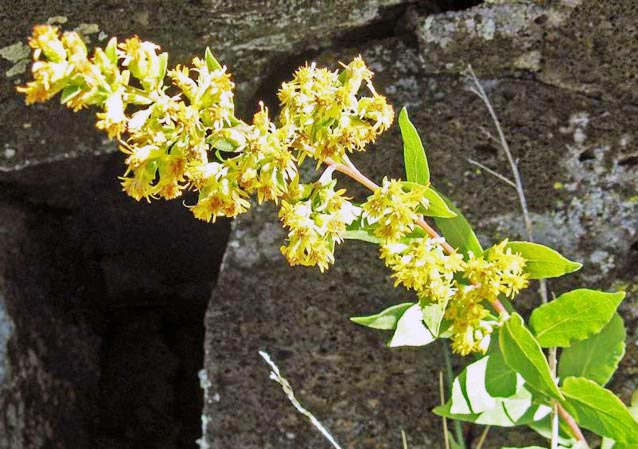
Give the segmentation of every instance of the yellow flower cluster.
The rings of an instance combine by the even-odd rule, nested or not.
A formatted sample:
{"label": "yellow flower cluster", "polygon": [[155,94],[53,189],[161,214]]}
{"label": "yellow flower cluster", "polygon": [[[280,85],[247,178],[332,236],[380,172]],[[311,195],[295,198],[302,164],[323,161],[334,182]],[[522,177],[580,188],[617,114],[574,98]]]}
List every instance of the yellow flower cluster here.
{"label": "yellow flower cluster", "polygon": [[[301,151],[319,160],[332,159],[340,162],[347,152],[361,151],[392,124],[393,110],[384,97],[376,93],[371,83],[372,73],[366,66],[362,58],[358,56],[340,72],[315,67],[314,63],[298,69],[292,81],[283,83],[278,95],[282,105],[281,120],[283,125],[292,125],[297,129],[298,137],[295,147]],[[372,96],[357,98],[358,93],[364,82]]]}
{"label": "yellow flower cluster", "polygon": [[281,251],[291,265],[318,266],[323,273],[334,261],[334,252],[335,244],[342,242],[346,231],[346,226],[352,223],[360,214],[360,208],[354,205],[344,196],[345,189],[335,190],[336,180],[323,178],[311,185],[301,185],[291,188],[291,194],[282,201],[279,215],[284,227],[288,229],[287,245],[281,247]]}
{"label": "yellow flower cluster", "polygon": [[457,289],[446,312],[446,318],[453,322],[453,330],[452,345],[455,352],[465,355],[471,352],[484,352],[489,344],[489,336],[493,328],[497,323],[493,320],[487,320],[489,313],[483,304],[496,302],[500,294],[511,299],[522,289],[526,288],[528,283],[527,275],[524,273],[525,259],[521,256],[512,252],[507,246],[507,239],[490,248],[483,256],[477,256],[470,254],[469,260],[464,263],[463,274],[464,279],[472,285],[457,285]]}
{"label": "yellow flower cluster", "polygon": [[471,256],[466,262],[459,253],[446,254],[441,246],[442,240],[427,237],[409,238],[401,242],[387,242],[381,246],[381,258],[392,271],[396,286],[401,285],[416,292],[421,302],[428,304],[436,303],[446,305],[445,318],[451,322],[452,346],[454,352],[464,355],[474,352],[485,352],[488,348],[492,331],[498,324],[494,318],[490,319],[490,313],[486,305],[494,302],[501,295],[512,299],[519,290],[527,286],[527,277],[524,271],[525,261],[520,255],[512,253],[504,241],[494,246],[483,256]]}
{"label": "yellow flower cluster", "polygon": [[429,203],[425,195],[427,187],[419,184],[407,183],[396,180],[390,180],[384,178],[381,186],[378,187],[362,206],[363,212],[362,216],[368,224],[376,226],[374,232],[376,236],[384,241],[395,242],[414,230],[415,222],[420,217],[419,208],[427,209]]}
{"label": "yellow flower cluster", "polygon": [[[339,72],[316,67],[314,63],[300,68],[290,82],[283,84],[279,94],[282,106],[279,123],[272,123],[263,104],[249,124],[234,117],[233,81],[208,49],[203,59],[194,58],[190,67],[180,66],[167,70],[167,55],[156,45],[133,37],[119,44],[114,38],[90,55],[77,32],[61,33],[55,26],[36,25],[29,43],[34,51],[33,80],[18,88],[29,103],[46,101],[61,92],[62,102],[76,110],[92,105],[101,108],[96,126],[117,140],[126,156],[126,171],[121,179],[124,191],[137,200],[155,198],[173,199],[189,188],[198,192],[197,202],[189,207],[196,218],[213,222],[219,217],[234,217],[249,209],[251,194],[258,202],[271,201],[280,204],[279,216],[288,233],[286,244],[280,249],[291,265],[317,266],[324,272],[334,261],[334,246],[343,241],[347,228],[355,219],[370,227],[381,241],[381,257],[392,270],[396,284],[415,290],[423,303],[447,304],[445,318],[451,321],[453,349],[462,354],[485,350],[494,324],[484,304],[493,302],[501,295],[511,298],[528,284],[523,271],[526,261],[501,242],[482,255],[471,255],[466,261],[458,254],[445,254],[441,239],[412,236],[417,219],[429,205],[426,196],[427,186],[385,179],[361,207],[353,205],[332,179],[332,167],[314,184],[299,184],[299,165],[307,155],[330,166],[337,162],[347,162],[347,153],[362,150],[393,123],[393,110],[384,97],[376,93],[371,83],[372,73],[359,56]],[[364,84],[370,95],[358,94]],[[167,75],[172,85],[163,84]]]}
{"label": "yellow flower cluster", "polygon": [[386,243],[381,248],[381,257],[392,270],[396,285],[402,285],[409,289],[415,290],[420,298],[424,298],[437,303],[446,303],[455,293],[454,274],[464,269],[463,256],[457,253],[450,255],[445,254],[441,245],[443,239],[437,239],[426,237],[419,238],[410,239],[408,243]]}

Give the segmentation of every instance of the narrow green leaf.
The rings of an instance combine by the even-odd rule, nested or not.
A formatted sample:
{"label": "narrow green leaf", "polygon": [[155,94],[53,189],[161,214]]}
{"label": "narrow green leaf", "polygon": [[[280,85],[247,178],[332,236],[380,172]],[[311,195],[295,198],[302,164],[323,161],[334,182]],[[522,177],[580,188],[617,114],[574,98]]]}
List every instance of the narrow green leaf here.
{"label": "narrow green leaf", "polygon": [[467,256],[469,251],[476,255],[482,254],[483,250],[479,241],[469,223],[459,210],[454,205],[452,201],[439,192],[436,193],[443,199],[450,210],[457,215],[452,218],[447,218],[435,217],[434,220],[438,228],[449,244]]}
{"label": "narrow green leaf", "polygon": [[562,391],[566,399],[564,405],[568,411],[581,426],[599,435],[610,438],[618,442],[623,443],[638,445],[638,423],[631,415],[627,408],[614,393],[585,378],[569,377],[564,380]]}
{"label": "narrow green leaf", "polygon": [[414,303],[405,303],[396,305],[390,307],[377,314],[367,316],[351,317],[350,320],[365,327],[384,330],[394,330],[397,326],[398,321],[408,308],[414,305]]}
{"label": "narrow green leaf", "polygon": [[464,446],[462,446],[458,443],[453,435],[448,431],[448,437],[450,445],[450,449],[464,449]]}
{"label": "narrow green leaf", "polygon": [[114,37],[108,41],[107,45],[104,50],[104,54],[105,54],[111,64],[116,65],[117,63],[117,39]]}
{"label": "narrow green leaf", "polygon": [[501,352],[497,341],[491,343],[488,353],[488,359],[486,368],[485,385],[487,392],[494,397],[509,397],[516,393],[517,387],[517,373],[507,365]]}
{"label": "narrow green leaf", "polygon": [[64,88],[61,94],[60,101],[63,104],[67,102],[79,94],[82,90],[80,86],[74,85],[76,86],[68,86]]}
{"label": "narrow green leaf", "polygon": [[559,277],[563,275],[577,271],[582,267],[581,263],[570,261],[554,250],[546,246],[537,243],[512,241],[508,243],[507,247],[511,248],[513,252],[521,254],[527,261],[525,269],[531,279],[538,279]]}
{"label": "narrow green leaf", "polygon": [[218,61],[213,55],[211,50],[207,47],[205,51],[205,60],[209,71],[213,71],[222,69],[222,66]]}
{"label": "narrow green leaf", "polygon": [[507,397],[496,397],[490,394],[486,386],[488,378],[487,370],[492,355],[487,355],[467,366],[454,380],[451,391],[451,396],[447,404],[438,410],[439,414],[444,414],[449,417],[479,424],[503,426],[508,427],[521,424],[526,424],[541,419],[550,412],[550,408],[545,406],[539,406],[533,402],[533,395],[523,384],[522,378],[515,379],[514,391]]}
{"label": "narrow green leaf", "polygon": [[457,420],[461,421],[472,422],[474,423],[479,418],[480,414],[476,413],[468,413],[464,414],[458,413],[452,413],[451,410],[452,402],[448,401],[446,404],[438,406],[433,409],[433,413],[439,416]]}
{"label": "narrow green leaf", "polygon": [[509,427],[528,424],[543,418],[552,410],[548,407],[544,406],[538,406],[533,403],[532,395],[526,388],[521,388],[517,394],[509,398],[503,398],[498,401],[494,407],[481,413],[454,413],[452,399],[444,405],[436,407],[433,412],[438,415],[457,420],[492,426]]}
{"label": "narrow green leaf", "polygon": [[404,152],[404,161],[407,181],[418,183],[424,185],[428,185],[430,178],[429,169],[424,149],[419,134],[414,126],[410,121],[405,107],[400,110],[398,121],[402,137]]}
{"label": "narrow green leaf", "polygon": [[412,346],[423,346],[428,344],[436,339],[429,330],[423,325],[421,308],[418,304],[414,304],[405,311],[398,321],[394,335],[388,344],[389,347]]}
{"label": "narrow green leaf", "polygon": [[562,396],[551,375],[549,366],[539,344],[531,333],[524,325],[523,319],[515,312],[505,323],[499,333],[499,345],[505,361],[512,369],[519,373],[532,388],[553,398],[562,399]]}
{"label": "narrow green leaf", "polygon": [[609,293],[586,289],[577,289],[563,294],[554,300],[535,309],[530,318],[530,326],[542,347],[569,347],[572,342],[581,341],[598,332],[610,321],[618,306],[625,296],[624,292]]}
{"label": "narrow green leaf", "polygon": [[625,352],[625,345],[626,333],[622,318],[616,313],[607,325],[599,332],[582,341],[574,343],[568,348],[564,349],[561,353],[558,372],[560,378],[572,377],[584,377],[594,381],[601,385],[605,385],[610,380]]}
{"label": "narrow green leaf", "polygon": [[158,77],[158,81],[162,81],[166,76],[168,63],[168,53],[164,52],[159,55],[160,63]]}
{"label": "narrow green leaf", "polygon": [[451,210],[444,200],[436,191],[431,188],[428,188],[425,195],[429,202],[429,205],[427,209],[423,211],[423,214],[427,216],[445,218],[453,218],[458,216],[453,210]]}
{"label": "narrow green leaf", "polygon": [[428,328],[434,336],[438,337],[440,336],[441,324],[444,317],[447,304],[447,301],[439,303],[425,301],[424,299],[419,301],[422,311],[423,320]]}

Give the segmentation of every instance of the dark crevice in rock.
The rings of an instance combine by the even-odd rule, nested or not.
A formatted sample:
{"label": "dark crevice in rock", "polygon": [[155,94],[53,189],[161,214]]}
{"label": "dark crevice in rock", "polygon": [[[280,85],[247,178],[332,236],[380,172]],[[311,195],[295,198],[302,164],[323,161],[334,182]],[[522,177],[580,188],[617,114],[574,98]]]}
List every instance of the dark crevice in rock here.
{"label": "dark crevice in rock", "polygon": [[460,11],[474,7],[484,3],[484,0],[428,0],[417,3],[419,11],[431,14],[437,14],[452,11]]}
{"label": "dark crevice in rock", "polygon": [[[20,208],[26,216],[25,227],[15,249],[16,258],[3,273],[10,283],[6,300],[9,313],[16,326],[8,348],[12,369],[5,397],[24,406],[21,417],[3,425],[16,437],[20,431],[28,434],[24,441],[37,438],[51,443],[32,447],[63,447],[109,449],[161,448],[166,449],[193,449],[201,433],[202,396],[197,374],[203,365],[204,317],[229,234],[229,221],[212,224],[196,221],[180,201],[135,202],[121,192],[117,178],[123,170],[119,154],[32,167],[0,180],[0,207]],[[40,422],[48,422],[49,435],[43,437]],[[38,361],[36,369],[29,365],[31,359]],[[9,403],[0,404],[0,408],[16,406]],[[41,385],[43,376],[51,384]]]}

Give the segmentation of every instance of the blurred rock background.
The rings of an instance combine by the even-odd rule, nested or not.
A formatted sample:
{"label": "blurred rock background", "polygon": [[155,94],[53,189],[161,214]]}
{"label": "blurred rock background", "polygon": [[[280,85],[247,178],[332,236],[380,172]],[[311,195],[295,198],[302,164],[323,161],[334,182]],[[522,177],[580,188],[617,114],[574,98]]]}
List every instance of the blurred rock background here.
{"label": "blurred rock background", "polygon": [[[182,449],[199,448],[325,448],[328,444],[291,407],[256,352],[267,349],[294,386],[301,399],[347,448],[398,448],[404,429],[411,449],[442,448],[440,420],[429,412],[438,402],[438,374],[444,363],[440,344],[422,349],[387,350],[381,333],[354,326],[347,317],[373,312],[410,298],[405,291],[394,288],[373,247],[352,241],[337,250],[337,264],[323,276],[313,269],[289,268],[278,251],[283,234],[270,207],[257,207],[236,222],[197,223],[180,202],[136,203],[118,190],[123,157],[94,127],[94,111],[74,114],[55,102],[28,108],[13,89],[27,78],[26,39],[33,24],[47,21],[82,31],[92,44],[102,45],[108,36],[137,34],[170,52],[172,64],[186,62],[209,45],[234,75],[241,116],[249,119],[261,98],[276,113],[276,89],[298,66],[311,59],[334,68],[360,53],[376,73],[375,84],[397,108],[405,105],[425,140],[435,185],[458,202],[486,243],[524,233],[517,201],[511,188],[468,162],[470,158],[506,175],[510,172],[503,154],[480,130],[493,126],[483,105],[469,90],[462,72],[470,63],[487,90],[500,117],[523,176],[538,239],[586,265],[578,275],[549,285],[556,294],[576,286],[626,289],[629,296],[621,308],[628,334],[627,354],[612,386],[626,401],[638,382],[638,175],[636,116],[638,109],[638,3],[624,0],[491,0],[385,0],[155,1],[0,0],[0,448]],[[403,175],[400,137],[393,129],[357,161],[372,177]],[[541,442],[533,433],[492,430],[484,448]],[[475,443],[482,429],[465,425],[466,441]],[[524,311],[538,301],[532,290],[519,301]]]}

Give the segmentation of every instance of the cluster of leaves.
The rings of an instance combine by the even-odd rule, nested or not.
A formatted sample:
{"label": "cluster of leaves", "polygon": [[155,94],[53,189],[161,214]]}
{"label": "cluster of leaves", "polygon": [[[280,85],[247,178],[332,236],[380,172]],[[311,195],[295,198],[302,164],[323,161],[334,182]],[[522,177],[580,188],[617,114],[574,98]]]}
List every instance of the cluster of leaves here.
{"label": "cluster of leaves", "polygon": [[[625,296],[624,292],[610,293],[587,289],[578,289],[564,293],[533,311],[527,327],[522,317],[514,312],[504,319],[486,354],[467,366],[454,380],[449,401],[433,411],[440,416],[483,425],[509,427],[525,425],[550,439],[550,414],[552,405],[557,402],[564,407],[579,425],[603,437],[602,449],[626,449],[638,447],[638,391],[634,396],[631,407],[627,408],[613,392],[605,388],[624,356],[626,333],[622,318],[616,311]],[[371,328],[394,331],[388,346],[422,346],[450,335],[445,331],[450,326],[439,307],[410,302],[393,306],[375,315],[350,318],[357,323]],[[530,279],[554,278],[579,270],[582,264],[570,261],[551,248],[531,242],[508,242],[508,247],[525,258],[525,270]],[[484,252],[469,223],[451,203],[444,199],[456,217],[437,217],[435,221],[444,237],[467,256]],[[427,180],[428,168],[421,142],[410,123],[399,120],[404,140],[404,160],[408,180]],[[561,423],[560,447],[578,449],[586,446],[575,438],[565,423]],[[561,348],[557,379],[552,375],[543,348]],[[526,449],[541,449],[536,446]]]}
{"label": "cluster of leaves", "polygon": [[[625,327],[615,311],[625,294],[580,289],[566,293],[533,311],[528,328],[510,303],[529,280],[562,276],[581,268],[549,247],[529,242],[501,242],[484,251],[467,221],[451,202],[433,187],[422,141],[403,108],[398,120],[404,144],[406,180],[384,179],[380,187],[363,176],[349,159],[389,127],[393,119],[393,109],[371,84],[372,73],[358,57],[340,71],[330,71],[311,64],[300,68],[278,93],[283,107],[278,121],[271,121],[263,105],[248,124],[234,116],[233,84],[226,70],[207,49],[204,59],[194,58],[191,66],[167,70],[167,55],[155,45],[132,37],[120,44],[114,39],[90,57],[77,33],[63,33],[51,26],[37,26],[29,43],[34,50],[33,81],[17,89],[31,102],[46,101],[61,92],[61,101],[75,110],[91,105],[99,107],[97,127],[117,139],[127,156],[122,188],[135,199],[176,198],[190,188],[198,193],[197,203],[190,207],[195,217],[208,221],[240,214],[249,209],[251,195],[259,202],[272,201],[280,206],[279,216],[289,235],[281,251],[292,265],[318,266],[324,272],[334,261],[334,247],[345,239],[358,239],[380,245],[380,254],[398,284],[417,292],[418,301],[391,306],[379,314],[351,319],[365,326],[394,332],[388,346],[424,346],[439,338],[451,338],[453,350],[464,355],[474,352],[481,355],[453,381],[451,400],[434,412],[454,419],[499,426],[528,425],[544,435],[550,410],[557,404],[580,425],[604,437],[606,448],[627,449],[638,445],[638,424],[627,407],[605,386],[624,354]],[[331,176],[336,169],[369,187],[373,194],[360,204],[352,202]],[[299,166],[307,157],[326,169],[315,182],[301,183]],[[542,348],[560,347],[559,383],[550,369]],[[567,429],[562,443],[565,448],[578,444]],[[440,235],[423,220],[432,216]],[[172,86],[164,85],[165,75],[171,79]],[[368,96],[359,93],[364,85]]]}

